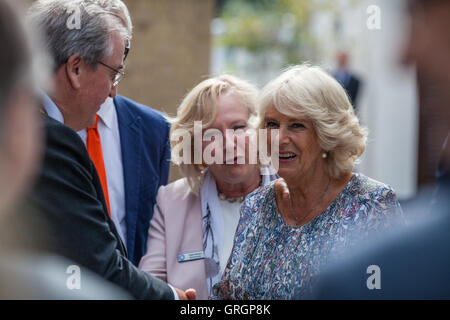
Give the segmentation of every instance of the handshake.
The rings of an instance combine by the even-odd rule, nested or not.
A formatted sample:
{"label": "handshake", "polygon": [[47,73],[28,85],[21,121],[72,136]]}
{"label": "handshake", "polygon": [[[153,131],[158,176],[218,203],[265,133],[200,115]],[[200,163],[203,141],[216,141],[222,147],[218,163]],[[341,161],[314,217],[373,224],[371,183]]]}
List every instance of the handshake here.
{"label": "handshake", "polygon": [[188,289],[185,291],[181,290],[177,288],[174,288],[178,296],[179,300],[195,300],[196,298],[196,290],[194,289]]}

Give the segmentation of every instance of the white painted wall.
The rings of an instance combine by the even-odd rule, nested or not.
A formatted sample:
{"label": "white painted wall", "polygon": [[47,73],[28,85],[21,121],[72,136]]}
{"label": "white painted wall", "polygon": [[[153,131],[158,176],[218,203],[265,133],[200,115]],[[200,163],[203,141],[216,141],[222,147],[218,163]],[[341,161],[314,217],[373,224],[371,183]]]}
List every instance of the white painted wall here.
{"label": "white painted wall", "polygon": [[[418,119],[418,101],[414,69],[404,69],[399,63],[401,51],[406,39],[406,32],[403,7],[405,1],[379,0],[363,0],[354,6],[345,6],[349,1],[341,0],[341,5],[336,13],[326,12],[316,13],[313,29],[321,49],[321,56],[319,60],[324,67],[331,70],[335,67],[335,52],[341,48],[346,48],[350,54],[352,70],[362,78],[363,84],[358,106],[361,123],[369,128],[370,132],[366,151],[358,167],[361,172],[377,180],[390,184],[396,191],[399,199],[406,199],[414,196],[417,189]],[[369,29],[366,24],[369,17],[367,9],[371,4],[379,7],[381,20],[380,29]],[[340,21],[341,28],[338,33],[335,29],[335,19]]]}

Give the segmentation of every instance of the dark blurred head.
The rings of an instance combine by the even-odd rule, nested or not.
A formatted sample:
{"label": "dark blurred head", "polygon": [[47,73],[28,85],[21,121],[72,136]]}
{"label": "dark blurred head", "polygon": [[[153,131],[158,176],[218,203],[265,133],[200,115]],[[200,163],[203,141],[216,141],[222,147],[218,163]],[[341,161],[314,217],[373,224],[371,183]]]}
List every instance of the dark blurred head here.
{"label": "dark blurred head", "polygon": [[419,73],[432,81],[442,87],[442,91],[446,96],[447,101],[450,105],[450,0],[410,0],[409,4],[410,34],[406,46],[404,50],[402,59],[405,64],[415,64]]}
{"label": "dark blurred head", "polygon": [[31,50],[27,35],[21,23],[21,18],[12,6],[12,1],[0,0],[0,39],[2,39],[2,48],[0,52],[0,69],[2,73],[0,80],[0,219],[2,214],[16,204],[30,184],[40,162],[42,136],[39,122],[38,109],[33,88],[36,81],[33,70],[34,58],[37,54]]}
{"label": "dark blurred head", "polygon": [[12,93],[19,83],[27,80],[26,72],[30,69],[31,59],[30,57],[31,53],[27,44],[25,34],[19,22],[19,20],[9,2],[9,1],[2,0],[0,3],[0,33],[2,40],[2,50],[0,50],[0,62],[3,75],[0,79],[0,101],[2,101],[2,112],[4,111],[5,107],[4,101],[11,97]]}
{"label": "dark blurred head", "polygon": [[338,52],[336,58],[337,56],[337,63],[339,68],[341,68],[345,69],[347,67],[349,58],[347,53],[343,51],[339,51],[341,52]]}

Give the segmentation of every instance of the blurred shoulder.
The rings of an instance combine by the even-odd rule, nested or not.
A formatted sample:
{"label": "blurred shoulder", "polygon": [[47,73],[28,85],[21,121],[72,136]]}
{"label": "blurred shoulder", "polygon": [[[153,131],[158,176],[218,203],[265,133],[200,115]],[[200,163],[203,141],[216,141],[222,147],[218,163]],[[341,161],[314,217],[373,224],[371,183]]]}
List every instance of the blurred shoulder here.
{"label": "blurred shoulder", "polygon": [[[0,288],[0,296],[2,299],[61,300],[125,300],[132,299],[132,296],[121,288],[107,281],[90,271],[63,257],[49,254],[39,254],[28,252],[15,251],[1,253],[0,272],[7,285],[13,286],[15,290],[1,291],[7,287]],[[67,281],[67,274],[68,266],[77,272],[82,272],[83,284],[78,290],[68,290],[66,285]]]}

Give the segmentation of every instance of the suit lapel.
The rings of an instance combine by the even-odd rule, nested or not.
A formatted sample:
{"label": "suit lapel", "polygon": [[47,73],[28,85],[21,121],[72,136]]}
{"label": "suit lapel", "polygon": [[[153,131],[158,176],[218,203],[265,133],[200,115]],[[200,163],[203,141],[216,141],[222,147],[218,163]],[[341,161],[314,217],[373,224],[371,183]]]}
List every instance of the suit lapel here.
{"label": "suit lapel", "polygon": [[142,128],[141,117],[130,112],[125,101],[121,97],[117,96],[114,100],[114,104],[117,112],[121,145],[122,160],[124,173],[124,184],[125,198],[127,241],[128,256],[131,258],[135,255],[133,251],[135,241],[138,210],[138,199],[140,192],[140,188],[141,180],[139,175],[141,163],[141,157],[142,149],[140,148],[142,139]]}

